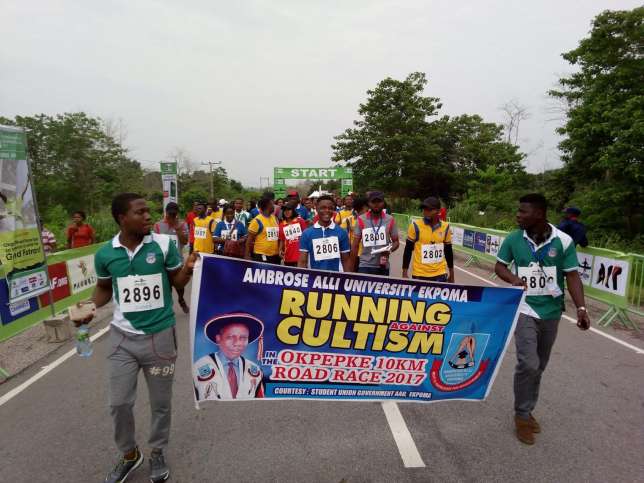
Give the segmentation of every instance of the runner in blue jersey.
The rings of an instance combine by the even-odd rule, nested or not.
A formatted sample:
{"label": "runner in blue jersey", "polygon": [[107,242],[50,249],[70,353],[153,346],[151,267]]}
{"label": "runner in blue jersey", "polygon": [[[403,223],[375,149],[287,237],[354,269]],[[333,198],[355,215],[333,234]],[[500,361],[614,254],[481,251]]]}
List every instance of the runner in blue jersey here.
{"label": "runner in blue jersey", "polygon": [[349,238],[346,230],[332,221],[335,214],[335,202],[331,196],[323,196],[318,199],[318,212],[319,218],[316,223],[304,231],[300,240],[300,257],[298,263],[298,267],[335,271],[348,271],[350,249]]}

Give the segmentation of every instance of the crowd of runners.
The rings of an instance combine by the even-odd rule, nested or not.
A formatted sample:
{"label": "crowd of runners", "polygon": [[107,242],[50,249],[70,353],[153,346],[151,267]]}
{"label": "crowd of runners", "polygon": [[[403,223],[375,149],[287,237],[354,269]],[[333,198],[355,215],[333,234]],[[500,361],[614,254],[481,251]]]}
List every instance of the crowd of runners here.
{"label": "crowd of runners", "polygon": [[[303,203],[297,192],[290,192],[286,202],[278,205],[269,192],[247,213],[242,200],[214,205],[197,201],[184,221],[179,218],[179,208],[176,203],[167,204],[163,221],[154,223],[145,199],[133,192],[115,196],[111,212],[119,228],[118,234],[100,248],[94,259],[98,281],[93,301],[98,308],[114,299],[115,306],[108,352],[109,404],[114,426],[114,440],[121,454],[115,467],[106,477],[105,482],[123,482],[144,460],[135,438],[134,408],[138,375],[142,370],[148,385],[152,419],[149,440],[150,482],[163,482],[170,473],[164,454],[170,435],[172,389],[177,353],[172,287],[178,292],[180,306],[188,313],[183,294],[200,254],[220,254],[271,264],[389,276],[391,254],[400,247],[399,233],[394,217],[387,211],[384,193],[370,190],[364,197],[352,194],[340,200],[328,194]],[[540,193],[520,197],[517,214],[518,229],[508,235],[499,250],[495,271],[501,279],[525,291],[515,332],[517,359],[514,382],[516,436],[524,444],[535,444],[535,435],[542,430],[533,414],[538,399],[541,376],[547,365],[564,305],[563,291],[566,286],[577,309],[577,324],[582,331],[590,327],[573,239],[547,221],[547,201]],[[441,205],[437,198],[427,197],[418,208],[423,217],[410,223],[406,235],[402,265],[403,276],[443,283],[454,283],[454,261],[449,224],[441,218]],[[455,364],[466,362],[476,348],[467,338]],[[247,342],[250,336],[247,330],[236,337]],[[79,325],[90,322],[91,317],[74,321]]]}
{"label": "crowd of runners", "polygon": [[[180,251],[187,240],[190,252],[227,255],[265,263],[388,276],[390,271],[390,255],[400,248],[399,234],[394,217],[387,212],[384,193],[370,190],[364,197],[353,193],[341,198],[328,194],[302,199],[297,191],[290,191],[286,199],[275,200],[273,193],[267,193],[246,212],[242,198],[228,204],[225,199],[216,204],[197,200],[183,223],[177,219],[178,207],[174,204],[167,205],[165,222],[155,225],[155,231],[178,237]],[[438,198],[428,197],[422,204],[422,221],[414,221],[409,226],[403,261],[403,276],[434,281],[454,282],[453,258],[450,227],[444,219],[445,214]]]}

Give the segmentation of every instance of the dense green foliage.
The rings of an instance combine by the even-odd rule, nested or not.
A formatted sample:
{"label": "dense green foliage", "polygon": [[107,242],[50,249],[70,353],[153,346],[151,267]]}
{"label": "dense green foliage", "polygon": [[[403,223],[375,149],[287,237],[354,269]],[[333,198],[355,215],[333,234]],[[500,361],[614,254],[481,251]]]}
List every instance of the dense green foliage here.
{"label": "dense green foliage", "polygon": [[[56,235],[59,250],[65,246],[65,230],[74,211],[79,210],[85,211],[88,216],[87,222],[95,228],[98,240],[102,241],[112,237],[116,230],[110,211],[111,201],[115,194],[126,191],[139,192],[148,199],[154,218],[160,219],[162,215],[162,187],[160,171],[145,171],[111,133],[108,125],[102,119],[91,117],[82,112],[50,116],[43,114],[32,116],[17,116],[11,119],[0,116],[0,124],[20,126],[28,129],[28,149],[41,218],[46,227]],[[210,200],[210,174],[203,171],[184,172],[179,175],[179,192],[184,212],[197,199]],[[238,196],[257,197],[257,191],[244,189],[238,181],[229,179],[224,168],[218,168],[213,175],[214,199],[231,199]]]}
{"label": "dense green foliage", "polygon": [[389,78],[382,81],[372,90],[367,91],[368,99],[357,111],[362,118],[354,122],[355,126],[335,137],[333,161],[345,163],[353,168],[354,182],[358,189],[379,188],[393,195],[420,198],[435,194],[446,200],[458,199],[466,194],[469,182],[475,179],[480,171],[494,168],[511,173],[521,172],[522,155],[515,146],[503,141],[503,127],[492,123],[487,123],[478,115],[445,116],[437,118],[441,106],[439,98],[423,96],[427,81],[425,74],[416,71],[402,81]]}
{"label": "dense green foliage", "polygon": [[583,208],[588,225],[628,240],[636,237],[642,232],[644,199],[644,171],[642,165],[644,154],[644,6],[628,11],[605,11],[594,19],[590,35],[582,40],[576,49],[563,54],[563,58],[579,69],[573,74],[559,80],[559,88],[549,92],[552,96],[564,102],[567,112],[565,125],[558,130],[565,138],[560,145],[563,156],[566,185],[569,201]]}

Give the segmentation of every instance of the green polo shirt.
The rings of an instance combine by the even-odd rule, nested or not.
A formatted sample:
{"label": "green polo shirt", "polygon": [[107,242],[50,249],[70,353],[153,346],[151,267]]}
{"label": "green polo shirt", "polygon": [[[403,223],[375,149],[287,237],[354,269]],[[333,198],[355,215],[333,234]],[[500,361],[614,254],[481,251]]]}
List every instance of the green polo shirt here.
{"label": "green polo shirt", "polygon": [[[529,238],[525,230],[515,230],[506,237],[499,250],[497,260],[506,265],[514,262],[515,267],[514,272],[518,273],[517,267],[527,267],[541,260],[542,267],[556,267],[556,277],[557,283],[562,292],[564,291],[564,273],[579,269],[575,246],[570,236],[551,225],[551,235],[545,242],[537,246],[534,241]],[[554,320],[560,318],[564,304],[564,295],[556,297],[549,295],[526,296],[520,308],[521,313],[544,320]]]}
{"label": "green polo shirt", "polygon": [[[118,234],[99,249],[95,256],[95,266],[98,279],[112,280],[113,295],[116,305],[112,324],[127,332],[139,334],[151,334],[159,332],[176,324],[173,310],[172,289],[168,273],[182,267],[182,260],[176,247],[169,236],[153,233],[143,239],[141,244],[132,252],[120,243]],[[124,292],[131,302],[149,299],[156,294],[157,306],[162,302],[157,298],[160,292],[163,296],[162,306],[142,311],[131,311],[123,310],[119,295],[119,279],[121,279],[121,288],[126,277],[135,276],[137,281],[146,276],[159,274],[162,287],[148,286],[145,292],[138,290],[136,294],[131,290]]]}

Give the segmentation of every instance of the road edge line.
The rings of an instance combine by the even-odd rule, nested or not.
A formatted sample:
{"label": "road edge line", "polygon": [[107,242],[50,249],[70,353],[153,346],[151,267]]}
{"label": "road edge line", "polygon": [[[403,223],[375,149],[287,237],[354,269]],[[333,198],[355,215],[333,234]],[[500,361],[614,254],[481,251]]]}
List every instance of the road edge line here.
{"label": "road edge line", "polygon": [[426,467],[402,415],[396,402],[390,401],[383,401],[381,405],[385,414],[390,429],[396,443],[397,447],[405,468],[422,468]]}
{"label": "road edge line", "polygon": [[[9,391],[0,397],[0,407],[1,407],[47,374],[67,360],[76,354],[76,349],[73,348],[51,363],[45,366],[38,372],[22,383]],[[108,324],[107,326],[99,330],[97,333],[89,338],[93,342],[106,333],[109,329],[111,324]]]}

